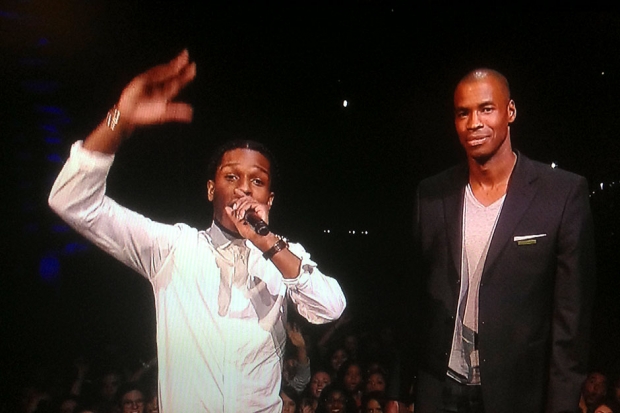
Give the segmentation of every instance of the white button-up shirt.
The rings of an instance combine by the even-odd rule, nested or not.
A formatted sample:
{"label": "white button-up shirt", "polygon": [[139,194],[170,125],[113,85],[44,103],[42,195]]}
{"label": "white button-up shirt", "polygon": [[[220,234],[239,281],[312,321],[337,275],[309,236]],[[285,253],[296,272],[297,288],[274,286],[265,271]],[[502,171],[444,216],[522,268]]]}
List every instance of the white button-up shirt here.
{"label": "white button-up shirt", "polygon": [[245,240],[234,239],[213,225],[204,232],[183,224],[169,225],[155,222],[118,204],[105,195],[106,177],[115,157],[85,150],[78,141],[72,146],[71,155],[54,184],[49,199],[50,206],[71,226],[99,247],[147,278],[152,284],[156,308],[160,409],[164,413],[231,412],[281,412],[281,402],[278,394],[281,380],[282,356],[285,342],[286,296],[292,301],[300,314],[313,323],[324,323],[337,319],[346,307],[345,298],[337,281],[322,274],[301,245],[290,243],[290,251],[301,259],[300,274],[296,279],[285,279],[273,264],[262,257],[261,251]]}

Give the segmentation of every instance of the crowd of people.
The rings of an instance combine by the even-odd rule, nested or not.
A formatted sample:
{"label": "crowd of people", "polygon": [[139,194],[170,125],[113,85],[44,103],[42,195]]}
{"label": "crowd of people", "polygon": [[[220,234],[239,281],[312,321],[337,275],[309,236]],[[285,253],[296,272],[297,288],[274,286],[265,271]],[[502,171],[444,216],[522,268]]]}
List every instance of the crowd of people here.
{"label": "crowd of people", "polygon": [[[385,326],[373,330],[347,313],[337,321],[326,325],[316,326],[309,323],[292,311],[287,326],[287,341],[282,359],[282,384],[280,395],[283,401],[283,412],[314,412],[331,411],[330,406],[342,404],[352,411],[359,411],[362,406],[383,406],[390,401],[401,400],[400,408],[412,403],[412,376],[403,377],[401,350],[395,341],[392,328]],[[14,376],[10,391],[0,404],[0,412],[47,413],[150,413],[158,411],[157,394],[157,358],[147,362],[130,363],[118,352],[87,357],[79,353],[65,358],[66,362],[51,359],[48,363],[36,363]]]}
{"label": "crowd of people", "polygon": [[[317,327],[305,322],[293,313],[287,326],[288,339],[282,361],[282,385],[280,392],[283,413],[324,413],[328,412],[353,413],[414,412],[415,369],[410,362],[407,343],[398,339],[403,333],[398,325],[369,325],[346,311],[342,318],[335,322]],[[57,371],[50,370],[49,365],[37,364],[20,378],[16,377],[11,390],[0,406],[0,412],[37,413],[152,413],[158,411],[157,394],[157,360],[135,363],[138,367],[120,364],[111,357],[95,357],[91,360],[76,354],[70,367],[51,363]],[[579,406],[575,406],[575,413],[620,413],[620,377],[613,372],[592,371],[584,382]]]}

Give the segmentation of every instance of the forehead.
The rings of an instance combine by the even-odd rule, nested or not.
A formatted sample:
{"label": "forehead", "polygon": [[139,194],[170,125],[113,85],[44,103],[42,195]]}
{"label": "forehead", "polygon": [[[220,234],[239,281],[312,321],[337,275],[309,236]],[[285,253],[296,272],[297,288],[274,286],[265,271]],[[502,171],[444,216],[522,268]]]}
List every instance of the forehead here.
{"label": "forehead", "polygon": [[454,95],[454,107],[464,107],[475,106],[482,103],[489,102],[500,104],[501,103],[507,103],[509,100],[508,92],[504,84],[498,79],[492,76],[485,76],[487,77],[476,79],[469,79],[461,81],[456,87]]}
{"label": "forehead", "polygon": [[327,398],[328,401],[333,400],[341,400],[345,398],[345,397],[344,393],[341,390],[337,389],[333,389],[329,394]]}
{"label": "forehead", "polygon": [[322,372],[318,372],[314,373],[313,378],[315,380],[329,380],[330,378],[329,374],[321,371]]}
{"label": "forehead", "polygon": [[141,392],[138,390],[131,390],[123,395],[122,399],[124,400],[131,399],[140,398],[143,396]]}
{"label": "forehead", "polygon": [[378,408],[380,407],[380,403],[375,399],[370,399],[367,404],[367,407],[370,408]]}
{"label": "forehead", "polygon": [[235,167],[258,168],[269,174],[271,166],[269,160],[264,155],[257,151],[245,148],[238,148],[225,152],[222,156],[220,163],[217,168],[219,170],[225,167]]}
{"label": "forehead", "polygon": [[588,381],[593,382],[604,382],[606,381],[606,377],[603,375],[599,373],[591,373],[588,377]]}
{"label": "forehead", "polygon": [[361,369],[359,365],[354,363],[352,364],[350,364],[347,368],[347,372],[356,371],[361,371]]}

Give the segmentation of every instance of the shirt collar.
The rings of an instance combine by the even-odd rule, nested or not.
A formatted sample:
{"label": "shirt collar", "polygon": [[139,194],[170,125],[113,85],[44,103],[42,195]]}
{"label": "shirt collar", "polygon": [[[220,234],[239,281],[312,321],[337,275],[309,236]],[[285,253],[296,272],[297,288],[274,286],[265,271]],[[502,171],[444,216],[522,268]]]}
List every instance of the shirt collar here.
{"label": "shirt collar", "polygon": [[231,245],[236,245],[242,247],[246,247],[245,239],[239,237],[227,230],[215,219],[212,224],[206,231],[210,238],[213,245],[216,249],[223,249],[227,248]]}

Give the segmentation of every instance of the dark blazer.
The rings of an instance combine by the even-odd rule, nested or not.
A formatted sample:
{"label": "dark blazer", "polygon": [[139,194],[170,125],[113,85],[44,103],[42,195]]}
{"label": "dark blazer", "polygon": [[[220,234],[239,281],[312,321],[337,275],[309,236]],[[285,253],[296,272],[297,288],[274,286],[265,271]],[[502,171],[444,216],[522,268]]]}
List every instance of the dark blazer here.
{"label": "dark blazer", "polygon": [[[591,304],[595,277],[594,241],[587,182],[583,177],[533,161],[519,154],[486,259],[479,291],[479,341],[480,369],[483,397],[486,413],[574,412],[579,400],[580,387],[586,375]],[[468,177],[467,165],[460,165],[421,182],[418,188],[414,233],[424,280],[425,299],[422,325],[417,333],[423,340],[416,412],[434,411],[441,396],[441,388],[446,375],[460,288],[462,205]]]}

